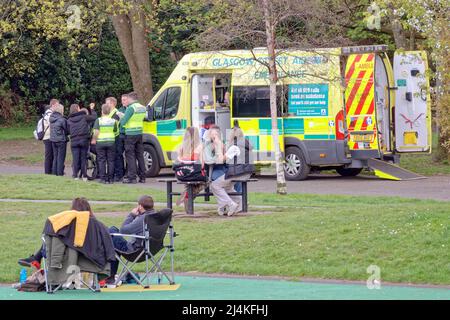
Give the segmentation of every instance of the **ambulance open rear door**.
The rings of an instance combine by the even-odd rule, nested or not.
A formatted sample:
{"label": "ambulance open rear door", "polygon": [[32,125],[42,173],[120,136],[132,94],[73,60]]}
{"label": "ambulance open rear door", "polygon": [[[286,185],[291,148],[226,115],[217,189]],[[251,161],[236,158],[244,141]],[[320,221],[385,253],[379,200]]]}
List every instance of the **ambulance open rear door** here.
{"label": "ambulance open rear door", "polygon": [[394,76],[396,89],[395,94],[394,118],[395,124],[395,148],[398,153],[430,153],[432,144],[431,133],[431,104],[429,79],[427,73],[428,65],[426,51],[396,51],[394,57]]}

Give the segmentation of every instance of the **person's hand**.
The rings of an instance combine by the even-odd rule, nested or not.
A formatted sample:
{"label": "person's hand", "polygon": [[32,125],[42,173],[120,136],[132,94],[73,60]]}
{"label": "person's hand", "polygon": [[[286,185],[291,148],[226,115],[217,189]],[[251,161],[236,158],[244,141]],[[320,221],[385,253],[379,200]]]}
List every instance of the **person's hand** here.
{"label": "person's hand", "polygon": [[95,107],[95,103],[93,102],[92,101],[89,105],[89,106],[92,111]]}
{"label": "person's hand", "polygon": [[135,216],[137,216],[139,213],[138,207],[135,208],[134,207],[131,211],[131,214]]}
{"label": "person's hand", "polygon": [[92,145],[96,145],[96,140],[94,139],[92,139],[91,142]]}

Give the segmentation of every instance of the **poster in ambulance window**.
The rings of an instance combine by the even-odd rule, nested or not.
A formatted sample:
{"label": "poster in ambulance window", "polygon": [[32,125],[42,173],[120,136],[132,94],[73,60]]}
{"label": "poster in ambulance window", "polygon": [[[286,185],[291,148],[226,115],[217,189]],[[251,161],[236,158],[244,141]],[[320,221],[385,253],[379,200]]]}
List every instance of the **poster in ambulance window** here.
{"label": "poster in ambulance window", "polygon": [[288,113],[291,115],[303,117],[328,117],[328,84],[290,84],[288,90],[289,90],[288,97]]}
{"label": "poster in ambulance window", "polygon": [[396,51],[394,58],[394,76],[396,89],[395,94],[395,136],[396,150],[399,152],[431,152],[431,107],[429,83],[427,72],[428,67],[426,53],[423,51],[406,51],[404,52]]}

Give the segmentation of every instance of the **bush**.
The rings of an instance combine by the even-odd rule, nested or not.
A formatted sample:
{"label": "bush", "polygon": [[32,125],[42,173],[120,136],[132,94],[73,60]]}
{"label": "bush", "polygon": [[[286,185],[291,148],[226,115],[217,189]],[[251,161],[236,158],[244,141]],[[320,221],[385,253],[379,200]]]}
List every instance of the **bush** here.
{"label": "bush", "polygon": [[36,109],[31,106],[26,106],[21,97],[12,91],[7,83],[5,83],[0,85],[0,125],[9,125],[29,123],[36,119]]}

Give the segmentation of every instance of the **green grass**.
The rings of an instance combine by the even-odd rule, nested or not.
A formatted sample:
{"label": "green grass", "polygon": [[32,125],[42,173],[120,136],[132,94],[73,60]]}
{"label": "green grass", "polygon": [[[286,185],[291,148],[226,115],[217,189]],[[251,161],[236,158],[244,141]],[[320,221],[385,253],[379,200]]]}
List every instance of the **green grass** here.
{"label": "green grass", "polygon": [[0,194],[2,198],[57,200],[72,199],[76,197],[85,197],[91,200],[137,201],[138,197],[144,194],[150,194],[157,201],[165,201],[166,197],[164,192],[148,188],[143,185],[127,186],[120,184],[106,185],[95,182],[76,181],[70,178],[45,175],[29,174],[31,175],[0,175]]}
{"label": "green grass", "polygon": [[[369,275],[365,272],[368,266],[374,264],[381,268],[382,281],[413,283],[450,284],[450,250],[449,203],[433,201],[422,201],[402,202],[394,198],[386,198],[382,201],[356,201],[351,197],[343,197],[327,202],[321,197],[310,196],[297,204],[296,209],[270,214],[228,219],[196,219],[176,218],[174,222],[175,230],[181,235],[176,238],[175,271],[191,271],[248,275],[276,275],[292,277],[311,277],[337,279],[366,280]],[[68,208],[66,204],[0,203],[0,224],[2,228],[0,235],[0,245],[8,250],[0,250],[0,282],[17,282],[20,269],[16,262],[18,258],[27,256],[40,246],[39,236],[47,216]],[[93,205],[94,211],[123,211],[125,216],[129,206]],[[123,218],[119,216],[107,217],[99,215],[99,219],[107,225],[119,225]]]}
{"label": "green grass", "polygon": [[35,124],[28,124],[30,125],[21,126],[5,127],[1,126],[0,129],[0,141],[15,140],[23,140],[30,139],[34,138],[33,133],[35,129]]}

